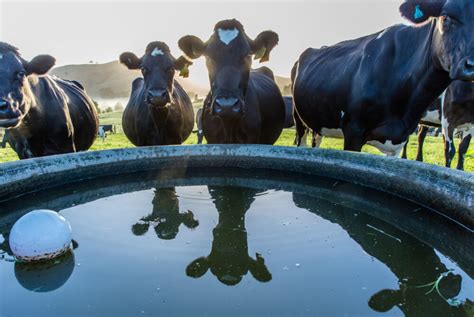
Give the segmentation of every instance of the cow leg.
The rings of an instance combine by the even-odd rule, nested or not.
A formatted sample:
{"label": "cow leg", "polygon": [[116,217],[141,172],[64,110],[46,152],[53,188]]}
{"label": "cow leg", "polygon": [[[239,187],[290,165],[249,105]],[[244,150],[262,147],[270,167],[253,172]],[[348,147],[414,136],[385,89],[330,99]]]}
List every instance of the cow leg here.
{"label": "cow leg", "polygon": [[301,147],[306,147],[306,141],[307,129],[296,111],[294,111],[294,118],[296,131],[295,142],[296,146]]}
{"label": "cow leg", "polygon": [[203,138],[203,130],[198,130],[197,135],[198,140],[198,144],[202,144]]}
{"label": "cow leg", "polygon": [[344,150],[357,152],[361,152],[362,147],[365,143],[364,132],[355,121],[349,121],[348,123],[342,126],[342,128],[344,139]]}
{"label": "cow leg", "polygon": [[464,170],[464,157],[469,147],[472,136],[472,128],[467,135],[463,137],[463,138],[459,146],[458,153],[458,158],[457,169],[460,170]]}
{"label": "cow leg", "polygon": [[406,142],[403,148],[401,158],[403,159],[407,159],[407,148],[409,141],[409,137],[408,137]]}
{"label": "cow leg", "polygon": [[322,142],[323,138],[323,136],[316,132],[313,132],[312,145],[313,148],[319,148]]}
{"label": "cow leg", "polygon": [[445,166],[449,168],[450,168],[452,160],[455,154],[455,149],[453,139],[453,129],[447,129],[447,131],[443,131],[443,135],[445,150]]}
{"label": "cow leg", "polygon": [[418,143],[416,160],[422,162],[423,162],[423,147],[424,141],[426,137],[427,133],[429,129],[428,127],[423,125],[419,125],[418,132]]}

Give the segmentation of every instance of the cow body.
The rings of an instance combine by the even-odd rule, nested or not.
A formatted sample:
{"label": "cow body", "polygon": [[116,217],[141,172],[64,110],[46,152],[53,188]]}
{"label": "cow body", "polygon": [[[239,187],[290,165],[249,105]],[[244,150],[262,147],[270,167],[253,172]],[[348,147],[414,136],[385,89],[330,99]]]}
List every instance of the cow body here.
{"label": "cow body", "polygon": [[284,99],[285,107],[285,119],[283,128],[290,128],[294,126],[295,124],[293,114],[293,108],[294,110],[293,103],[293,98],[290,96],[284,96],[283,99]]}
{"label": "cow body", "polygon": [[144,79],[138,78],[133,82],[131,97],[123,113],[122,122],[124,132],[129,140],[136,146],[167,145],[183,143],[191,134],[194,124],[194,114],[192,104],[190,99],[180,84],[176,81],[174,82],[173,95],[174,102],[167,107],[162,108],[154,107],[150,107],[145,100],[146,89],[144,87]]}
{"label": "cow body", "polygon": [[121,53],[120,60],[128,69],[141,69],[143,77],[135,79],[132,85],[132,91],[130,99],[123,113],[122,122],[124,132],[129,140],[136,146],[169,145],[183,143],[191,134],[194,124],[194,113],[191,100],[180,84],[174,79],[175,71],[180,71],[183,76],[187,76],[187,65],[193,64],[182,57],[176,59],[172,56],[168,46],[162,42],[152,42],[147,45],[144,55],[140,58],[129,52]]}
{"label": "cow body", "polygon": [[212,113],[212,95],[210,94],[205,98],[202,120],[203,133],[206,139],[209,144],[227,143],[264,144],[274,144],[282,132],[285,115],[285,105],[278,87],[271,76],[268,73],[269,69],[251,70],[245,101],[248,110],[239,119],[225,121],[217,115]]}
{"label": "cow body", "polygon": [[95,140],[98,132],[98,117],[93,103],[81,86],[76,83],[49,76],[42,77],[29,77],[29,84],[32,94],[32,106],[18,127],[8,129],[9,135],[8,142],[21,159],[88,150]]}
{"label": "cow body", "polygon": [[[429,106],[454,79],[474,80],[472,46],[473,2],[469,0],[455,0],[444,3],[440,2],[435,3],[409,0],[401,6],[402,14],[421,26],[395,25],[377,33],[353,40],[342,42],[333,46],[319,49],[308,49],[302,54],[292,70],[293,94],[297,115],[303,124],[321,135],[328,135],[344,138],[344,149],[358,151],[367,143],[373,145],[386,154],[397,155]],[[453,28],[454,20],[446,15],[440,18],[444,10],[466,23],[459,27]],[[416,16],[410,16],[414,10]]]}
{"label": "cow body", "polygon": [[197,144],[202,144],[202,142],[204,137],[202,125],[202,120],[203,108],[199,108],[196,114],[196,118],[197,134]]}
{"label": "cow body", "polygon": [[462,132],[462,139],[459,147],[457,169],[464,170],[464,157],[468,149],[474,130],[474,83],[455,81],[449,86],[444,95],[442,106],[442,118],[441,122],[445,146],[445,163],[446,167],[450,167],[453,158],[456,152],[453,140],[455,131]]}
{"label": "cow body", "polygon": [[[442,129],[445,147],[445,163],[446,167],[450,167],[453,158],[456,152],[453,141],[455,132],[461,133],[462,137],[458,152],[459,156],[457,165],[457,169],[464,170],[464,157],[468,149],[474,130],[474,84],[468,82],[454,81],[443,94],[432,103],[423,116],[418,127],[418,146],[416,160],[423,161],[423,148],[424,140],[430,127],[437,128],[441,127]],[[402,157],[406,159],[406,145]]]}

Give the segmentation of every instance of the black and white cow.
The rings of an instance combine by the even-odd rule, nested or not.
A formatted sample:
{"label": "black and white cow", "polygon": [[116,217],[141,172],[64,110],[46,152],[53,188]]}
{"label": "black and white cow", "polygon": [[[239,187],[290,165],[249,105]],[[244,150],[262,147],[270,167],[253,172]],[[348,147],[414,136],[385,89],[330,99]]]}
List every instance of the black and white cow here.
{"label": "black and white cow", "polygon": [[199,108],[196,114],[196,118],[197,134],[197,144],[202,144],[202,143],[204,136],[202,125],[202,120],[203,108]]}
{"label": "black and white cow", "polygon": [[146,48],[144,56],[140,58],[133,53],[127,52],[120,55],[120,62],[130,69],[140,69],[143,76],[133,81],[131,97],[123,113],[122,122],[124,132],[129,140],[136,146],[182,144],[191,134],[194,124],[194,112],[190,98],[180,84],[174,79],[175,71],[179,71],[183,77],[187,77],[187,69],[192,63],[182,56],[176,60],[171,54],[169,48],[164,42],[150,42]]}
{"label": "black and white cow", "polygon": [[283,99],[284,99],[285,107],[285,119],[283,128],[290,128],[294,126],[295,125],[293,113],[294,110],[293,99],[291,96],[284,96]]}
{"label": "black and white cow", "polygon": [[[445,144],[445,159],[446,167],[450,167],[453,158],[456,152],[453,141],[454,133],[457,132],[462,134],[462,138],[458,153],[459,156],[457,165],[457,169],[463,170],[465,155],[468,149],[474,130],[474,84],[468,82],[458,81],[454,81],[442,95],[430,106],[420,122],[418,129],[418,147],[416,161],[423,161],[423,148],[424,140],[430,127],[441,127]],[[406,158],[406,145],[401,157]]]}
{"label": "black and white cow", "polygon": [[319,49],[308,49],[302,54],[292,70],[292,86],[296,112],[303,124],[322,135],[344,137],[344,150],[360,151],[363,145],[367,143],[375,146],[383,152],[390,155],[397,155],[402,148],[408,137],[416,128],[423,114],[432,102],[445,90],[452,80],[474,81],[474,1],[468,0],[430,1],[418,0],[409,0],[401,5],[400,10],[403,16],[415,24],[416,26],[396,25],[374,34]]}
{"label": "black and white cow", "polygon": [[[418,143],[417,150],[416,160],[422,162],[423,160],[423,147],[424,141],[428,132],[430,128],[441,128],[441,119],[442,113],[441,108],[442,100],[442,96],[440,96],[429,106],[419,123],[417,133],[417,139]],[[401,157],[405,159],[407,158],[407,151],[408,139],[404,146]]]}
{"label": "black and white cow", "polygon": [[441,121],[443,136],[445,143],[445,161],[446,167],[450,167],[451,163],[456,151],[453,141],[454,131],[462,132],[462,140],[459,146],[458,153],[458,158],[457,169],[463,170],[465,155],[468,149],[474,130],[474,83],[455,81],[448,88],[443,96],[442,111],[442,121]]}
{"label": "black and white cow", "polygon": [[98,116],[93,102],[79,83],[45,75],[55,65],[55,59],[48,55],[40,55],[34,58],[29,62],[22,58],[18,49],[4,42],[0,42],[0,127],[7,129],[9,143],[21,159],[88,150],[93,143],[97,135],[98,127]]}
{"label": "black and white cow", "polygon": [[6,148],[6,145],[8,141],[8,130],[7,132],[5,129],[4,134],[2,137],[2,141],[0,143],[0,148]]}
{"label": "black and white cow", "polygon": [[261,62],[268,61],[271,50],[278,44],[278,35],[271,31],[262,32],[253,40],[247,36],[241,23],[236,20],[225,20],[216,24],[214,32],[208,41],[204,43],[201,39],[189,35],[179,39],[179,46],[187,56],[193,59],[205,56],[210,82],[211,90],[205,100],[202,121],[204,135],[208,143],[242,143],[273,144],[281,134],[285,118],[285,108],[283,99],[280,91],[274,80],[272,71],[265,67],[251,71],[252,55]]}

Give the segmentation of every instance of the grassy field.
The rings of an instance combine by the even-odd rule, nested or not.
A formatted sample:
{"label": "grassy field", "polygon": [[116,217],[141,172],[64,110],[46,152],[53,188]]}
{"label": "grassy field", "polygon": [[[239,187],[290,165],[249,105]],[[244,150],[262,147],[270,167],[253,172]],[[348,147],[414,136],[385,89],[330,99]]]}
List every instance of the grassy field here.
{"label": "grassy field", "polygon": [[[121,128],[121,119],[122,113],[118,112],[100,114],[100,124],[115,124],[117,129],[117,134],[109,134],[105,140],[97,139],[90,150],[103,150],[108,149],[133,147],[124,134]],[[441,137],[434,137],[428,136],[425,141],[424,148],[424,158],[426,163],[435,164],[444,166],[444,148]],[[280,146],[293,146],[295,131],[292,129],[285,129],[276,144]],[[13,161],[18,159],[16,154],[8,145],[6,149],[0,149],[0,162],[4,162]],[[341,150],[343,147],[343,140],[324,138],[321,146],[322,148],[337,149]],[[474,172],[474,148],[472,145],[465,158],[465,171]],[[416,137],[411,137],[408,147],[408,158],[413,160],[416,155],[416,148],[417,146]],[[363,151],[368,153],[382,155],[378,150],[370,146],[364,146]],[[194,133],[186,140],[185,144],[197,144],[197,138]],[[456,149],[459,144],[459,139],[455,139]],[[457,161],[457,155],[452,165],[454,168]]]}

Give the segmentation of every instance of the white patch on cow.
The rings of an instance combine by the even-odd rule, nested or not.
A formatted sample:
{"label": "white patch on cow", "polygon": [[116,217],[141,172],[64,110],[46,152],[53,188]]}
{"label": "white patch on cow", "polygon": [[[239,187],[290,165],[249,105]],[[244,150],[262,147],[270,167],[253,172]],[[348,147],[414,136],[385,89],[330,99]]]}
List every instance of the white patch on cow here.
{"label": "white patch on cow", "polygon": [[341,119],[344,117],[345,113],[344,111],[341,111]]}
{"label": "white patch on cow", "polygon": [[298,147],[307,147],[307,129],[306,129],[303,136],[302,137],[300,141],[300,145],[299,143]]}
{"label": "white patch on cow", "polygon": [[320,133],[321,135],[326,137],[337,138],[341,139],[345,137],[344,136],[342,130],[343,129],[334,129],[322,128]]}
{"label": "white patch on cow", "polygon": [[151,56],[155,57],[160,55],[164,55],[164,53],[160,48],[159,50],[156,46],[152,52],[151,51]]}
{"label": "white patch on cow", "polygon": [[380,33],[376,38],[377,40],[381,38],[382,38],[382,36],[389,30],[387,29],[386,29]]}
{"label": "white patch on cow", "polygon": [[3,59],[3,55],[4,54],[0,53],[0,60]]}
{"label": "white patch on cow", "polygon": [[4,242],[5,242],[5,240],[2,234],[0,234],[0,244]]}
{"label": "white patch on cow", "polygon": [[447,119],[444,115],[444,108],[443,110],[444,101],[442,104],[442,113],[443,113],[441,121],[442,133],[444,137],[447,142],[452,142],[448,134],[449,124],[448,120]]}
{"label": "white patch on cow", "polygon": [[235,39],[239,34],[239,30],[236,28],[226,30],[226,29],[219,28],[218,30],[218,34],[220,41],[227,45]]}
{"label": "white patch on cow", "polygon": [[440,118],[440,114],[438,110],[433,110],[435,111],[427,111],[426,115],[421,119],[422,121],[431,123],[436,124],[441,124]]}
{"label": "white patch on cow", "polygon": [[372,140],[373,141],[368,141],[367,144],[368,144],[375,147],[380,151],[386,155],[391,156],[399,156],[406,142],[402,142],[401,144],[393,144],[391,140],[387,140],[386,142],[382,143],[378,141]]}

